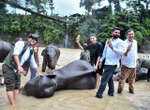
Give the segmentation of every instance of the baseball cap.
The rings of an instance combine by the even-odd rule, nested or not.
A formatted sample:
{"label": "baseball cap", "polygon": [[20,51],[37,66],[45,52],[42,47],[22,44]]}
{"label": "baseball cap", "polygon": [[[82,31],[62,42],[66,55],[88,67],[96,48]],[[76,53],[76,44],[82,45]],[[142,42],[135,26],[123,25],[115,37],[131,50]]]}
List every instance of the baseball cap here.
{"label": "baseball cap", "polygon": [[39,35],[37,34],[29,34],[29,36],[27,37],[32,38],[38,41]]}

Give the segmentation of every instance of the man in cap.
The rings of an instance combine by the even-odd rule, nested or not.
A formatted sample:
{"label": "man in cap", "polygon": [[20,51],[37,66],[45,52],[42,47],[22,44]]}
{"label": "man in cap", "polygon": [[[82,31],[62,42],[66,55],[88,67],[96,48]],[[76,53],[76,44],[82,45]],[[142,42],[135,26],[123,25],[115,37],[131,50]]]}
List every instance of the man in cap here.
{"label": "man in cap", "polygon": [[36,34],[30,34],[27,41],[22,41],[20,40],[15,43],[14,50],[13,48],[5,59],[3,63],[2,69],[4,76],[4,77],[6,88],[8,99],[10,103],[14,108],[15,106],[15,101],[17,98],[19,93],[20,83],[21,83],[20,78],[21,74],[25,74],[28,72],[25,69],[25,65],[27,64],[31,64],[35,69],[36,67],[36,71],[39,77],[40,75],[41,77],[38,66],[35,60],[33,49],[34,45],[36,45],[39,36]]}

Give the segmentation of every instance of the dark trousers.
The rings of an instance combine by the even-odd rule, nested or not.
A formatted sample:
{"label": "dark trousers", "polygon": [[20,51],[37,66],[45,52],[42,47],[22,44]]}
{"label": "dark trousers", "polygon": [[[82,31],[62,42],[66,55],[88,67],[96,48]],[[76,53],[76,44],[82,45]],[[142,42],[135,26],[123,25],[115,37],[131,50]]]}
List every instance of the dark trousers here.
{"label": "dark trousers", "polygon": [[115,65],[105,65],[104,67],[104,71],[101,82],[99,89],[97,93],[97,95],[102,95],[106,87],[107,84],[107,82],[109,87],[108,94],[111,95],[114,93],[114,85],[113,78],[113,74],[117,66]]}
{"label": "dark trousers", "polygon": [[30,79],[34,79],[32,78],[36,77],[36,69],[31,67],[30,68],[31,75]]}
{"label": "dark trousers", "polygon": [[150,69],[148,69],[147,78],[148,79],[150,79]]}

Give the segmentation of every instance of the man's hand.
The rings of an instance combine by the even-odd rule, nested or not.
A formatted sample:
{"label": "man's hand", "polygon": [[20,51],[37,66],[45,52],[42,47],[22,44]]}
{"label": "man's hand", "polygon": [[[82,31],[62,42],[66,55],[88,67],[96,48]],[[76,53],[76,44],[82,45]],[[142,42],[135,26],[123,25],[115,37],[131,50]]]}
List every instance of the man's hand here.
{"label": "man's hand", "polygon": [[130,51],[132,46],[132,43],[128,46],[127,51]]}
{"label": "man's hand", "polygon": [[108,39],[107,43],[110,48],[113,48],[112,45],[111,41],[109,40]]}
{"label": "man's hand", "polygon": [[39,73],[38,72],[38,77],[43,77],[43,74]]}
{"label": "man's hand", "polygon": [[123,54],[126,56],[127,56],[129,51],[131,50],[132,44],[130,44],[127,49],[127,51]]}
{"label": "man's hand", "polygon": [[23,66],[18,66],[18,74],[26,74],[26,71],[21,67]]}

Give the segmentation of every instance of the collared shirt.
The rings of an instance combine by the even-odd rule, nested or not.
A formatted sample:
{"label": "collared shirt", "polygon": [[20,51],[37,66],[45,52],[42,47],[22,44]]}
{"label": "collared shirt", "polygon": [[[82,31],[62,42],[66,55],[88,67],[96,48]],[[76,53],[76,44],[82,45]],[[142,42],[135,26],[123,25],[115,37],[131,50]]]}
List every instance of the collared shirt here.
{"label": "collared shirt", "polygon": [[106,42],[102,57],[100,60],[101,64],[105,58],[105,65],[115,65],[119,64],[119,61],[121,56],[121,54],[122,56],[125,51],[124,44],[123,46],[123,41],[119,38],[115,39],[110,39],[110,40],[112,44],[113,49],[109,47],[108,43],[107,45],[107,40]]}
{"label": "collared shirt", "polygon": [[[122,64],[123,65],[127,66],[129,68],[135,68],[136,66],[136,61],[138,57],[137,54],[137,41],[135,40],[133,40],[131,49],[128,53],[127,56],[125,56],[123,55],[121,60]],[[131,43],[128,39],[124,41],[124,43],[127,51],[128,46],[132,44]]]}
{"label": "collared shirt", "polygon": [[[20,55],[22,51],[24,46],[24,42],[23,41],[19,41],[17,42],[16,43],[14,49],[13,55]],[[26,61],[27,61],[30,55],[30,51],[32,48],[33,47],[28,47],[22,56],[20,61],[21,67],[25,62]],[[38,67],[35,61],[34,54],[32,54],[30,61],[31,64],[33,68],[37,68]]]}

